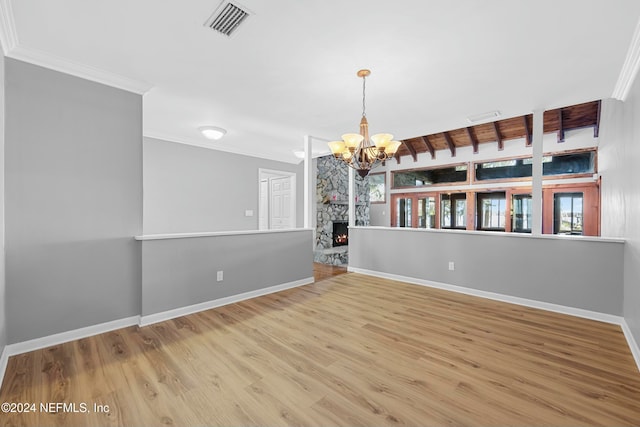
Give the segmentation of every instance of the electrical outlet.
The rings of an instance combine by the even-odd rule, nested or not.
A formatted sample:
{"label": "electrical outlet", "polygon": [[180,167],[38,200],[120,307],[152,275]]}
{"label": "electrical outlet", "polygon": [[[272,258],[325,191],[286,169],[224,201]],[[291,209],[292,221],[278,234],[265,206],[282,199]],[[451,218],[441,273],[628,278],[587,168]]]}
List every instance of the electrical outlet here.
{"label": "electrical outlet", "polygon": [[217,271],[217,280],[218,282],[223,281],[223,271]]}
{"label": "electrical outlet", "polygon": [[455,265],[453,261],[449,261],[448,266],[449,271],[454,271],[455,269]]}

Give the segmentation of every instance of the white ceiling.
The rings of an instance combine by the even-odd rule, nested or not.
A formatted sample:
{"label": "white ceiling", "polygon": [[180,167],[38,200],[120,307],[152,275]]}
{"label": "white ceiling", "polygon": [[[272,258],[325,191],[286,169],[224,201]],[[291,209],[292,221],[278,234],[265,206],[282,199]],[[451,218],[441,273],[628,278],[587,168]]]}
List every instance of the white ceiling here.
{"label": "white ceiling", "polygon": [[[150,136],[297,163],[292,151],[302,149],[305,134],[332,140],[347,132],[357,132],[361,111],[361,80],[355,76],[358,68],[371,68],[372,74],[367,80],[367,115],[372,133],[389,132],[401,139],[467,126],[466,116],[498,109],[504,117],[522,115],[539,108],[549,109],[612,96],[640,15],[639,0],[413,0],[393,1],[367,0],[242,0],[238,2],[253,13],[230,39],[203,26],[221,0],[0,0],[3,11],[3,43],[8,56],[75,67],[89,74],[112,76],[148,89],[144,96],[144,134]],[[227,128],[228,134],[221,141],[207,142],[196,129],[204,124]]]}

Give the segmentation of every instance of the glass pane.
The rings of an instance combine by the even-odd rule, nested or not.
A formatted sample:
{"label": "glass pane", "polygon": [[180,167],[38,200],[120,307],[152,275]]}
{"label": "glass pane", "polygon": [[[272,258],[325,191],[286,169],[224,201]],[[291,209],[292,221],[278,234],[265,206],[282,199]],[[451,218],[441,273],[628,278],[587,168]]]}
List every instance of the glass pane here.
{"label": "glass pane", "polygon": [[418,199],[418,228],[429,228],[427,229],[435,228],[435,197],[427,197]]}
{"label": "glass pane", "polygon": [[532,204],[531,195],[527,194],[528,195],[514,195],[512,203],[513,207],[513,218],[512,231],[517,232],[531,232],[531,218]]}
{"label": "glass pane", "polygon": [[397,227],[411,227],[412,225],[411,219],[412,203],[412,198],[397,198],[396,209]]}
{"label": "glass pane", "polygon": [[369,199],[371,203],[381,203],[385,202],[385,173],[377,173],[375,174],[369,174]]}
{"label": "glass pane", "polygon": [[506,204],[505,199],[482,199],[481,204],[481,228],[486,229],[504,229]]}
{"label": "glass pane", "polygon": [[463,200],[457,199],[459,200],[455,200],[456,211],[455,226],[458,227],[466,227],[466,200],[462,199]]}
{"label": "glass pane", "polygon": [[554,195],[554,234],[572,234],[581,235],[583,230],[583,193],[558,193]]}
{"label": "glass pane", "polygon": [[463,182],[467,182],[467,165],[459,165],[455,166],[450,166],[426,169],[403,171],[392,172],[393,176],[393,188],[409,187],[426,186],[435,184]]}
{"label": "glass pane", "polygon": [[501,230],[505,230],[506,216],[506,192],[492,192],[488,193],[477,193],[477,213],[478,217],[477,224],[478,229]]}
{"label": "glass pane", "polygon": [[[547,176],[580,174],[595,173],[595,151],[587,151],[577,153],[559,154],[543,157],[543,175]],[[515,178],[523,178],[532,176],[532,157],[527,158],[475,163],[474,170],[477,180],[506,179]]]}
{"label": "glass pane", "polygon": [[451,221],[451,202],[448,198],[446,199],[445,200],[443,196],[443,200],[441,202],[441,227],[445,228],[446,227],[450,227],[452,226]]}

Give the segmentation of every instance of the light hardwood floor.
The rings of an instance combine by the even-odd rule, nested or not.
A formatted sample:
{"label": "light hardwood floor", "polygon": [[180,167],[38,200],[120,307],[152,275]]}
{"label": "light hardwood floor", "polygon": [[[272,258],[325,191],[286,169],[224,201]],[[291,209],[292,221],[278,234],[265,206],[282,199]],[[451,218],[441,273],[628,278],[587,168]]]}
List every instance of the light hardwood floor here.
{"label": "light hardwood floor", "polygon": [[109,413],[0,414],[0,425],[129,426],[255,425],[364,426],[405,425],[577,426],[590,425],[640,425],[640,376],[620,328],[613,325],[356,274],[344,274],[313,284],[141,328],[131,327],[10,358],[0,397],[0,402],[40,403],[57,402],[108,405]]}
{"label": "light hardwood floor", "polygon": [[344,274],[348,271],[346,266],[337,266],[319,263],[314,262],[313,266],[314,276],[314,280],[317,282],[339,275]]}

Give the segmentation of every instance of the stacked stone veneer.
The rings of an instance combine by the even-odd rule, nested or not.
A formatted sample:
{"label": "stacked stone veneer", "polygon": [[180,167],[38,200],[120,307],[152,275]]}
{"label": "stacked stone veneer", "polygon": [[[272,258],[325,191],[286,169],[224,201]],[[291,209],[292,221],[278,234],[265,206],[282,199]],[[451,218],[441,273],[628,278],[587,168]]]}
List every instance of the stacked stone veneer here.
{"label": "stacked stone veneer", "polygon": [[[337,160],[331,156],[317,158],[317,179],[316,194],[317,206],[316,249],[314,258],[316,262],[338,265],[348,263],[348,257],[347,246],[339,247],[334,251],[329,250],[333,245],[333,221],[348,221],[348,166],[342,162]],[[355,182],[356,204],[356,225],[363,226],[369,225],[369,188],[368,177],[363,179],[356,174]]]}

